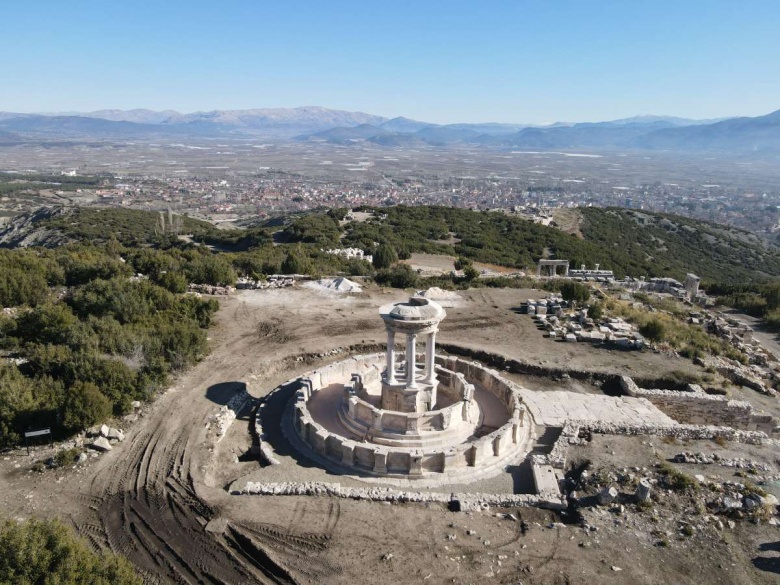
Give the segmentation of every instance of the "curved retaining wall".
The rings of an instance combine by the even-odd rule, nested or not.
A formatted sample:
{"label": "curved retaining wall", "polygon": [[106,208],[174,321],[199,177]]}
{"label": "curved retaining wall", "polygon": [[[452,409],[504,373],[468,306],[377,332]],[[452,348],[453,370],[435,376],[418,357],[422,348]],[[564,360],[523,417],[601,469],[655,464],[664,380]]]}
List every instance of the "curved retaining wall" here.
{"label": "curved retaining wall", "polygon": [[526,445],[530,432],[530,425],[525,425],[525,409],[511,382],[502,379],[498,373],[479,364],[454,357],[437,356],[436,363],[445,369],[463,376],[464,381],[474,380],[498,398],[511,414],[507,423],[489,434],[469,442],[434,448],[402,448],[355,441],[331,432],[312,419],[306,404],[316,392],[333,384],[349,381],[354,373],[362,375],[382,368],[383,354],[373,354],[366,356],[358,356],[321,368],[299,378],[301,386],[292,403],[293,427],[298,438],[317,455],[340,467],[371,474],[410,478],[419,477],[426,473],[447,473],[470,468],[501,467],[513,460]]}

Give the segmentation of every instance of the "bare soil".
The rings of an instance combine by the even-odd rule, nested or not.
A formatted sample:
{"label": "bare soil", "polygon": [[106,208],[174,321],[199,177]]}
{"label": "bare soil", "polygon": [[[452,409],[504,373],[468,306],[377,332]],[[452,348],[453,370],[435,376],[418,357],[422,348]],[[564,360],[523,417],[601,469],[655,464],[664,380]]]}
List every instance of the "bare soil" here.
{"label": "bare soil", "polygon": [[[386,337],[376,311],[384,303],[403,300],[408,293],[369,286],[361,296],[324,295],[303,288],[244,292],[223,300],[211,335],[212,353],[143,411],[137,422],[117,422],[127,430],[125,442],[82,465],[39,472],[29,471],[33,461],[50,456],[49,449],[39,448],[29,457],[21,450],[0,455],[0,512],[9,517],[59,517],[72,524],[96,549],[110,549],[128,556],[150,583],[537,583],[774,583],[779,572],[777,527],[744,523],[718,537],[661,548],[653,545],[637,515],[616,525],[614,515],[597,513],[587,521],[599,531],[555,524],[560,518],[552,512],[534,509],[501,510],[514,513],[521,522],[497,517],[494,511],[455,514],[438,505],[384,504],[319,497],[230,496],[226,488],[233,480],[259,468],[257,461],[239,459],[251,443],[248,407],[218,444],[208,419],[244,386],[255,397],[263,396],[282,382],[340,356],[326,355],[335,348],[382,343]],[[543,337],[530,318],[514,311],[524,299],[544,296],[542,291],[478,289],[462,293],[464,300],[448,311],[439,340],[491,351],[530,363],[651,377],[673,369],[702,374],[691,362],[654,353],[610,351],[576,343],[561,344]],[[642,465],[655,461],[656,455],[642,440],[601,437],[574,454],[600,465]],[[580,384],[580,392],[595,393],[598,389]],[[663,455],[679,446],[666,445]]]}

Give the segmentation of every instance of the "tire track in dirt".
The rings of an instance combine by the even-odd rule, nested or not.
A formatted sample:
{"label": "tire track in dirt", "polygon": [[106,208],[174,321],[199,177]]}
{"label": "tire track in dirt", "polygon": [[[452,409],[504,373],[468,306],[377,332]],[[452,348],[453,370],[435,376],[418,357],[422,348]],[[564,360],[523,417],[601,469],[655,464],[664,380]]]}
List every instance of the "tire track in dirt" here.
{"label": "tire track in dirt", "polygon": [[[89,511],[73,523],[94,549],[110,549],[127,557],[144,577],[145,582],[234,584],[243,583],[296,583],[285,566],[295,566],[302,574],[315,579],[339,571],[330,565],[313,561],[310,557],[325,548],[338,519],[338,509],[327,514],[326,531],[313,531],[305,503],[290,529],[260,524],[249,526],[227,522],[221,529],[207,530],[210,521],[218,517],[218,512],[198,496],[192,476],[193,453],[202,441],[205,423],[216,404],[205,396],[206,389],[230,380],[237,380],[253,367],[251,347],[255,337],[239,335],[225,340],[199,368],[207,374],[197,380],[197,387],[186,388],[187,376],[178,389],[168,392],[157,400],[151,415],[141,421],[121,447],[100,460],[102,464],[82,499],[89,504]],[[222,317],[239,323],[247,323],[247,313],[239,306]],[[232,331],[240,331],[233,322]]]}

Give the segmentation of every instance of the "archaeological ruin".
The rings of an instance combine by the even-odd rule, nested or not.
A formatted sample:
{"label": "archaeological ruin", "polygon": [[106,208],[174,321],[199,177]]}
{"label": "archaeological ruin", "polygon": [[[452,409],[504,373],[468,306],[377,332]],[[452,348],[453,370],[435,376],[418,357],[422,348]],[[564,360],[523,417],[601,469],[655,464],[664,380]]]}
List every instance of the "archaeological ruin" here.
{"label": "archaeological ruin", "polygon": [[[381,307],[380,314],[387,330],[387,350],[385,354],[360,355],[331,364],[300,377],[300,386],[290,404],[287,428],[290,441],[326,468],[362,475],[451,482],[461,476],[476,477],[498,472],[528,449],[531,427],[525,419],[525,408],[511,383],[483,366],[454,357],[437,356],[435,352],[438,325],[445,316],[445,310],[433,300],[415,296],[408,301]],[[417,355],[418,339],[425,339],[425,350]],[[396,341],[405,340],[404,351],[396,351]]]}
{"label": "archaeological ruin", "polygon": [[[437,353],[437,332],[447,313],[438,302],[417,294],[407,300],[386,305],[379,310],[387,335],[386,352],[353,355],[310,371],[277,387],[261,400],[254,415],[254,430],[262,460],[267,464],[290,465],[288,448],[326,476],[340,476],[347,484],[332,481],[278,482],[286,473],[253,475],[236,481],[230,489],[233,494],[327,494],[345,498],[391,501],[444,502],[457,495],[458,504],[471,507],[532,505],[562,510],[567,506],[563,482],[569,448],[594,434],[673,437],[685,440],[714,439],[759,445],[780,434],[776,419],[752,408],[749,403],[709,394],[693,383],[673,390],[640,387],[630,377],[573,370],[549,369],[446,343],[446,353]],[[527,487],[496,493],[452,491],[508,472]],[[533,391],[501,374],[498,370],[532,375],[556,381],[560,390]],[[574,378],[612,386],[615,395],[568,390],[568,380]],[[543,435],[553,439],[541,451],[537,448]],[[268,410],[284,415],[264,416]]]}

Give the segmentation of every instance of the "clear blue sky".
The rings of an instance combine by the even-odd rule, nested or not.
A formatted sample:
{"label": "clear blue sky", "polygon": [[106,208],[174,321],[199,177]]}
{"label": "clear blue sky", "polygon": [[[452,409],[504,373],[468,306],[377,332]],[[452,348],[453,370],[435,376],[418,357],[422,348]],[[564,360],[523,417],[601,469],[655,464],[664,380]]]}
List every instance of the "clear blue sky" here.
{"label": "clear blue sky", "polygon": [[700,118],[761,114],[780,109],[780,2],[743,0],[601,1],[510,0],[506,1],[363,1],[165,0],[148,1],[6,0],[0,4],[1,111],[84,111],[107,108],[173,109],[183,111],[314,105],[392,116],[401,115],[438,123],[490,121],[514,122],[595,121],[644,114],[661,114]]}

